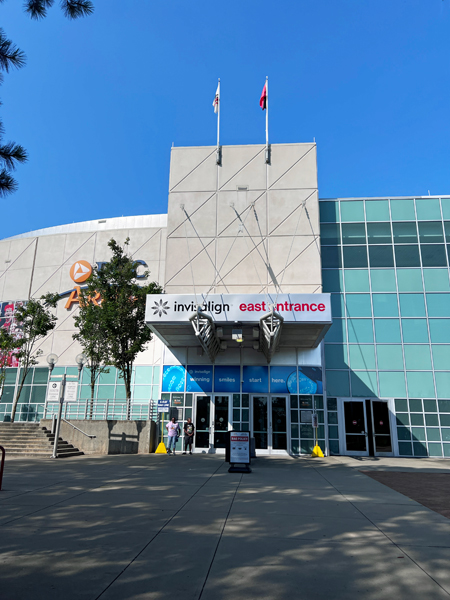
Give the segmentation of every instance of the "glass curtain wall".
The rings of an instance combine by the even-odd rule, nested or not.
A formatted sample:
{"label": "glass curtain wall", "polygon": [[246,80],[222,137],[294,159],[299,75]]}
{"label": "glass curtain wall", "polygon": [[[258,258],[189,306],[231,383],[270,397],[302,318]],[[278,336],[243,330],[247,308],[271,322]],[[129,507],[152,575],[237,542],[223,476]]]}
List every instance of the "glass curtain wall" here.
{"label": "glass curtain wall", "polygon": [[367,397],[394,398],[400,456],[450,456],[450,290],[449,267],[450,233],[450,198],[416,198],[320,200],[323,291],[331,293],[333,324],[325,339],[325,364],[329,414],[328,427],[331,452],[338,453],[336,397]]}

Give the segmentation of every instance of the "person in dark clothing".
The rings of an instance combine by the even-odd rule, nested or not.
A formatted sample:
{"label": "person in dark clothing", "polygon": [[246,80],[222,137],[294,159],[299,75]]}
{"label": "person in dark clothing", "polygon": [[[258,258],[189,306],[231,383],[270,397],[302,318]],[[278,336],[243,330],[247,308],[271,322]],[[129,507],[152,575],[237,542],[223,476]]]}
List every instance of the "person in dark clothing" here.
{"label": "person in dark clothing", "polygon": [[192,447],[194,436],[195,428],[193,423],[192,422],[191,418],[188,418],[185,424],[184,423],[185,445],[185,450],[182,454],[186,454],[189,447],[189,454],[192,455]]}

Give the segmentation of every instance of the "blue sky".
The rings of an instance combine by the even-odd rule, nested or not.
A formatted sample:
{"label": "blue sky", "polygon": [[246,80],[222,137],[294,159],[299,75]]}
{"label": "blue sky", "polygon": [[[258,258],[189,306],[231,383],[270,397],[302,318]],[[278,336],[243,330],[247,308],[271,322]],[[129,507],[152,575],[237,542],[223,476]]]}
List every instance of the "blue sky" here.
{"label": "blue sky", "polygon": [[27,54],[27,67],[6,76],[0,94],[6,137],[24,145],[31,158],[16,171],[20,191],[6,199],[0,226],[0,238],[47,226],[106,217],[166,212],[171,145],[215,145],[217,120],[211,107],[219,76],[222,82],[221,142],[225,144],[265,143],[264,116],[258,102],[266,74],[270,82],[270,142],[318,142],[319,197],[450,194],[450,0],[277,0],[229,0],[225,2],[173,0],[94,0],[96,10],[93,16],[72,22],[65,20],[56,2],[46,19],[36,23],[22,12],[22,0],[6,0],[0,7],[0,22],[7,35]]}

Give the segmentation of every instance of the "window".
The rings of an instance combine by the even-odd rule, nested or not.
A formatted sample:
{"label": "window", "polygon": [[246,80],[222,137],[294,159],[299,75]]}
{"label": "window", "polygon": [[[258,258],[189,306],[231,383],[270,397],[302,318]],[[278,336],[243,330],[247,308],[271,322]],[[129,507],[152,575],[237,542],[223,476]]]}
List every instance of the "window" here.
{"label": "window", "polygon": [[339,224],[331,223],[321,224],[320,229],[321,241],[322,245],[333,245],[340,244],[340,233]]}
{"label": "window", "polygon": [[347,307],[347,313],[349,317],[371,317],[372,313],[370,299],[370,294],[346,294],[345,300]]}
{"label": "window", "polygon": [[424,220],[437,220],[441,219],[441,215],[439,199],[435,198],[423,198],[421,199],[416,199],[416,205],[417,219],[421,221]]}
{"label": "window", "polygon": [[394,267],[393,253],[392,246],[382,245],[384,246],[369,246],[369,255],[370,265],[372,268],[381,267]]}
{"label": "window", "polygon": [[333,223],[339,223],[339,202],[335,201],[331,201],[323,202],[324,201],[320,202],[319,201],[320,221],[324,223],[328,222]]}
{"label": "window", "polygon": [[373,294],[372,299],[374,315],[376,317],[398,317],[398,311],[397,294],[380,294],[376,293],[378,294]]}
{"label": "window", "polygon": [[342,265],[341,260],[341,251],[340,247],[326,246],[321,248],[321,252],[322,268],[341,268]]}
{"label": "window", "polygon": [[396,263],[397,267],[420,267],[420,260],[418,246],[416,245],[403,245],[397,246],[396,244],[395,251]]}
{"label": "window", "polygon": [[372,288],[372,292],[395,292],[396,290],[395,274],[393,270],[383,270],[371,270],[370,273]]}
{"label": "window", "polygon": [[342,222],[355,221],[364,221],[364,206],[363,201],[345,201],[340,203],[341,213],[341,218]]}
{"label": "window", "polygon": [[367,253],[366,246],[344,246],[343,250],[344,260],[344,268],[363,268],[367,267]]}
{"label": "window", "polygon": [[421,222],[418,224],[420,241],[422,243],[443,243],[444,239],[442,225],[442,221],[430,222]]}
{"label": "window", "polygon": [[368,240],[369,244],[390,244],[392,243],[390,223],[367,223],[367,232]]}
{"label": "window", "polygon": [[393,223],[393,231],[394,243],[399,244],[411,243],[416,244],[417,242],[417,234],[416,223],[401,222],[397,223]]}
{"label": "window", "polygon": [[410,199],[396,199],[390,201],[391,207],[391,213],[393,221],[406,221],[415,220],[414,200]]}
{"label": "window", "polygon": [[377,344],[396,343],[401,343],[400,328],[399,319],[380,319],[376,318],[375,321],[375,332],[376,340]]}
{"label": "window", "polygon": [[425,317],[425,305],[424,298],[423,294],[399,294],[400,308],[402,317]]}
{"label": "window", "polygon": [[365,244],[366,242],[365,226],[364,223],[343,223],[342,226],[342,242],[344,245]]}
{"label": "window", "polygon": [[445,244],[435,244],[433,245],[421,244],[422,263],[424,267],[438,267],[447,266],[447,262],[445,248]]}
{"label": "window", "polygon": [[389,212],[389,204],[388,200],[366,200],[365,204],[366,212],[366,217],[367,221],[390,221]]}

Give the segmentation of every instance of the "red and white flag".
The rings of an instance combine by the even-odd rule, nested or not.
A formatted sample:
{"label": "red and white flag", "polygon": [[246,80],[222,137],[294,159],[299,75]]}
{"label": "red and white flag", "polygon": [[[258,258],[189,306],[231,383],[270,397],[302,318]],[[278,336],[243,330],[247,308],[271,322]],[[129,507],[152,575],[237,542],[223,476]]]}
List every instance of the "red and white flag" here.
{"label": "red and white flag", "polygon": [[220,83],[219,83],[217,88],[214,100],[212,104],[214,108],[214,113],[217,113],[218,111],[220,99]]}
{"label": "red and white flag", "polygon": [[264,111],[267,107],[267,82],[266,82],[262,91],[262,93],[260,99],[260,106]]}

